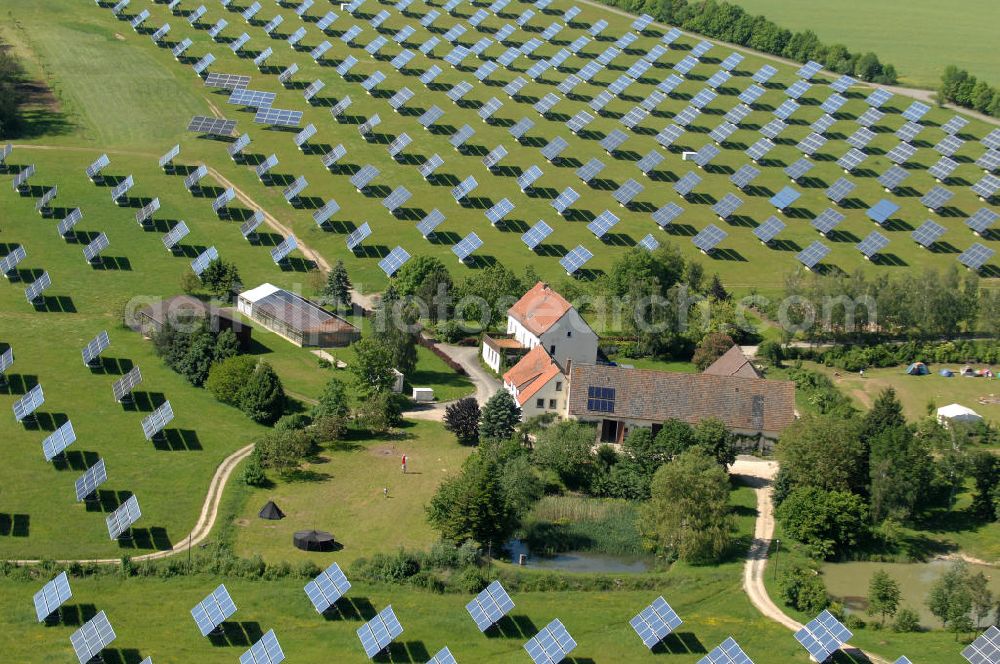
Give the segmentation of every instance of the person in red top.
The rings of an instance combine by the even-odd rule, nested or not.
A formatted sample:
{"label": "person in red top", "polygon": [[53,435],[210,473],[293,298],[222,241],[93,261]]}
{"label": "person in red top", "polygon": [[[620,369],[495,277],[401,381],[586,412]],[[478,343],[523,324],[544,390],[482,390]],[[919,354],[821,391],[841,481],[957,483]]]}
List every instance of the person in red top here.
{"label": "person in red top", "polygon": [[407,458],[405,454],[402,455],[401,464],[402,472],[405,474],[407,471]]}

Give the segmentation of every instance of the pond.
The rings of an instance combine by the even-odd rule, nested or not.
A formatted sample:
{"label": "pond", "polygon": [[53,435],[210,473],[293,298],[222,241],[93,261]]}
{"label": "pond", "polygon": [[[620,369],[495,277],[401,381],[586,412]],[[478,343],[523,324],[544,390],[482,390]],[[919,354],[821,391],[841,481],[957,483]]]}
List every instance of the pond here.
{"label": "pond", "polygon": [[[868,584],[874,572],[881,569],[885,571],[900,584],[902,595],[900,606],[911,608],[919,613],[922,625],[940,627],[940,621],[932,615],[926,606],[926,596],[934,582],[944,574],[951,562],[944,560],[935,560],[923,563],[892,563],[858,562],[825,564],[822,568],[823,577],[830,594],[844,603],[849,610],[863,616],[867,603]],[[969,564],[971,574],[982,570],[989,580],[988,585],[995,595],[1000,594],[1000,570],[986,566]]]}
{"label": "pond", "polygon": [[508,543],[506,550],[510,555],[510,562],[517,565],[521,554],[527,555],[526,567],[540,569],[578,573],[635,574],[652,570],[652,560],[646,557],[618,556],[583,551],[559,553],[553,556],[532,556],[526,544],[516,540]]}

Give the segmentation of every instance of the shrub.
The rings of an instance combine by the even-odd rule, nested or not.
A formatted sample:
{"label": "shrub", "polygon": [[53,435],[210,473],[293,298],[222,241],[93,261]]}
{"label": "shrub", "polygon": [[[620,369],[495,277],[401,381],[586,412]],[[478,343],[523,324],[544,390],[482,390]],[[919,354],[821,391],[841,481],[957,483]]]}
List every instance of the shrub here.
{"label": "shrub", "polygon": [[347,432],[347,421],[344,417],[328,416],[318,419],[313,423],[312,432],[317,442],[322,443],[342,440],[345,436]]}
{"label": "shrub", "polygon": [[276,431],[285,431],[302,430],[312,424],[312,418],[304,413],[296,413],[292,414],[284,415],[276,422],[274,427]]}
{"label": "shrub", "polygon": [[281,415],[285,406],[285,395],[281,381],[270,365],[265,362],[260,362],[256,367],[245,386],[240,395],[240,406],[244,413],[253,421],[262,424],[273,424]]}
{"label": "shrub", "polygon": [[445,412],[444,421],[445,428],[455,434],[459,443],[466,445],[478,444],[479,440],[479,423],[481,411],[477,401],[472,397],[466,397],[448,405]]}
{"label": "shrub", "polygon": [[919,616],[915,610],[905,607],[898,611],[892,626],[893,631],[900,633],[909,633],[919,631],[920,627],[919,620]]}
{"label": "shrub", "polygon": [[824,584],[821,577],[812,570],[795,566],[782,573],[779,577],[779,589],[780,595],[785,604],[811,615],[821,611],[829,606],[829,598]]}
{"label": "shrub", "polygon": [[239,406],[243,390],[249,382],[257,364],[257,359],[252,356],[240,356],[230,357],[212,365],[204,386],[213,394],[218,401],[234,406]]}
{"label": "shrub", "polygon": [[265,473],[260,461],[255,455],[251,455],[244,467],[242,477],[244,483],[250,486],[259,487],[265,486],[267,481]]}
{"label": "shrub", "polygon": [[456,580],[456,584],[465,592],[472,594],[477,594],[486,588],[490,581],[486,576],[483,570],[473,564],[462,569]]}

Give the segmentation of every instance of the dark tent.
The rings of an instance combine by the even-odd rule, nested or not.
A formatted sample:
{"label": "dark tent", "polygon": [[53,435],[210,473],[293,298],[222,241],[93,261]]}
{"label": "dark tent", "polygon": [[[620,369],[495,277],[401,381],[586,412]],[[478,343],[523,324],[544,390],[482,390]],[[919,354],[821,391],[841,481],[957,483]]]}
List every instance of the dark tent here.
{"label": "dark tent", "polygon": [[277,506],[273,501],[268,501],[259,512],[259,518],[269,520],[281,520],[285,515]]}
{"label": "dark tent", "polygon": [[293,543],[295,547],[305,551],[332,551],[335,547],[335,541],[332,534],[324,531],[309,530],[295,532],[293,538]]}

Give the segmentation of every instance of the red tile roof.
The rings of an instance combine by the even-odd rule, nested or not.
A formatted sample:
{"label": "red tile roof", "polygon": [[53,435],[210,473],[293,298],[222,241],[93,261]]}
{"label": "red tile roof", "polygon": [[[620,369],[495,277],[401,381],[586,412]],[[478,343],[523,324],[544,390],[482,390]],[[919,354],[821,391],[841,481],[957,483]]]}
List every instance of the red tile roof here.
{"label": "red tile roof", "polygon": [[744,354],[738,345],[734,345],[711,365],[702,373],[719,376],[737,376],[749,378],[760,378],[761,374],[758,371]]}
{"label": "red tile roof", "polygon": [[[569,412],[570,416],[644,421],[654,423],[673,418],[693,424],[710,417],[721,419],[730,429],[764,432],[775,436],[793,422],[795,413],[794,384],[790,381],[644,370],[602,365],[574,364],[570,376]],[[588,387],[609,387],[615,390],[613,414],[588,410]]]}
{"label": "red tile roof", "polygon": [[559,368],[542,346],[536,346],[530,351],[516,364],[503,375],[504,385],[513,385],[518,392],[516,399],[521,406],[550,380],[561,372]]}
{"label": "red tile roof", "polygon": [[527,329],[536,335],[541,335],[562,318],[572,307],[569,302],[545,283],[540,281],[508,310],[508,314],[516,319]]}

